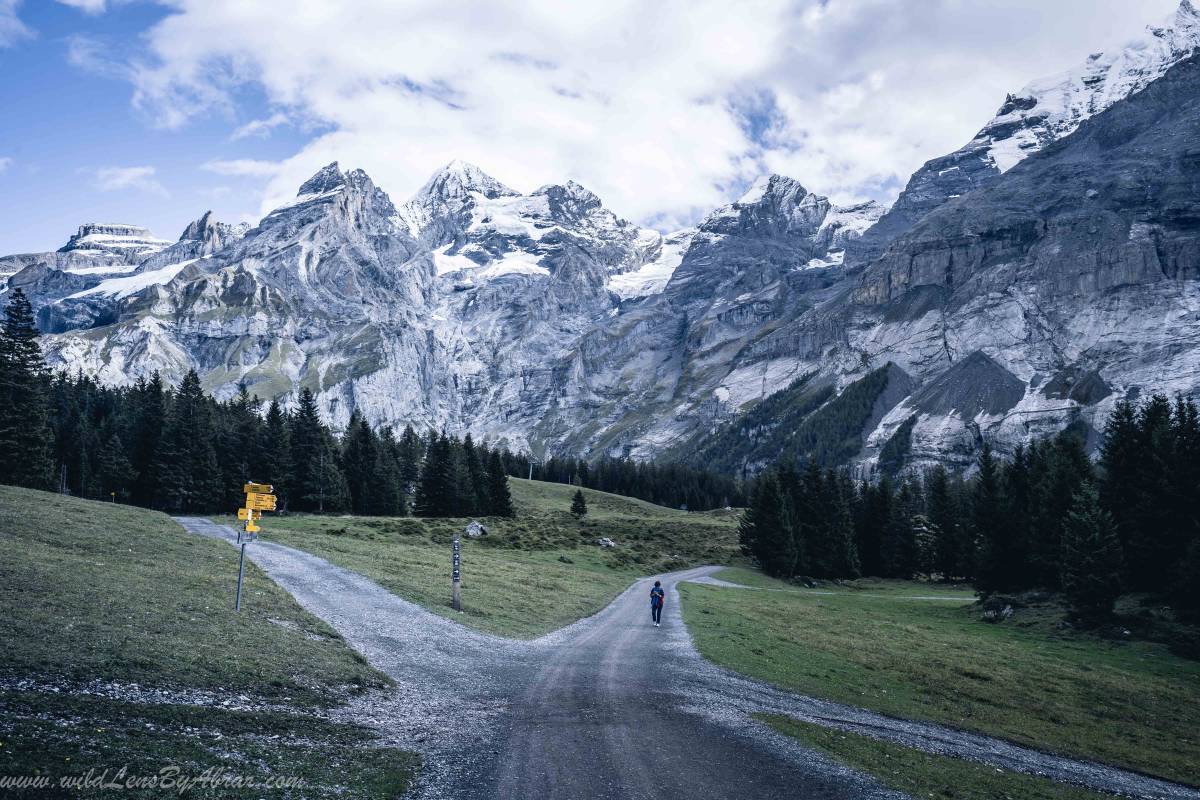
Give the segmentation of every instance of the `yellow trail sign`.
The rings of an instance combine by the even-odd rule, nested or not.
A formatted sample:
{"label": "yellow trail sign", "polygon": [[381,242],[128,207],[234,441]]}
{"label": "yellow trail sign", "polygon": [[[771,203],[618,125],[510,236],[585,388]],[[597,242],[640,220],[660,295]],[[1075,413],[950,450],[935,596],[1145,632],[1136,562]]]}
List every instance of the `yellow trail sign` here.
{"label": "yellow trail sign", "polygon": [[274,485],[253,483],[248,483],[244,485],[243,491],[247,494],[272,494],[274,490]]}
{"label": "yellow trail sign", "polygon": [[246,507],[250,509],[259,510],[272,511],[276,510],[276,497],[271,494],[248,493],[246,497]]}
{"label": "yellow trail sign", "polygon": [[256,525],[253,521],[248,521],[245,527],[245,531],[253,533],[261,530],[260,526]]}
{"label": "yellow trail sign", "polygon": [[256,520],[261,519],[262,515],[261,511],[244,508],[238,508],[238,520]]}

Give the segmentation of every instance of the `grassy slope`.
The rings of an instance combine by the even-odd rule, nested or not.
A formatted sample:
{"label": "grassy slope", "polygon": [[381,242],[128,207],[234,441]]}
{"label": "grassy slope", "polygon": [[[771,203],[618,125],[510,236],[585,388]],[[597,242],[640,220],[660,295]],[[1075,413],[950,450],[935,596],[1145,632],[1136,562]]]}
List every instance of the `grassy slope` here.
{"label": "grassy slope", "polygon": [[[1178,658],[1158,644],[1110,642],[1056,631],[1049,620],[1012,621],[999,625],[983,624],[965,592],[962,602],[905,600],[903,594],[928,595],[938,591],[925,585],[872,584],[827,595],[793,591],[792,587],[758,576],[756,585],[790,591],[754,591],[697,585],[683,586],[685,618],[700,650],[712,660],[787,688],[908,718],[927,719],[1003,737],[1026,745],[1104,761],[1195,784],[1200,782],[1200,703],[1200,664]],[[747,575],[730,569],[720,577],[747,583]]]}
{"label": "grassy slope", "polygon": [[853,768],[872,775],[885,785],[915,798],[946,798],[950,800],[995,800],[999,798],[1020,798],[1024,800],[1097,800],[1111,796],[1057,783],[1045,778],[1000,770],[986,765],[926,753],[892,743],[878,741],[868,737],[776,716],[763,716],[764,721],[781,732],[796,738]]}
{"label": "grassy slope", "polygon": [[172,762],[193,773],[217,764],[257,776],[301,774],[318,786],[351,786],[371,797],[380,786],[403,787],[412,776],[413,756],[390,748],[375,749],[366,729],[317,721],[308,711],[339,704],[351,692],[386,685],[387,678],[371,668],[327,626],[309,614],[251,564],[247,564],[242,613],[231,610],[237,565],[237,551],[223,543],[191,536],[161,513],[0,486],[0,641],[0,678],[71,684],[97,679],[168,689],[204,689],[283,705],[292,712],[234,712],[190,706],[136,704],[80,695],[0,690],[0,774],[26,774],[35,769],[52,776],[125,763],[151,773]]}
{"label": "grassy slope", "polygon": [[[270,517],[263,522],[263,538],[300,548],[372,578],[393,593],[484,631],[516,637],[536,637],[600,610],[636,577],[702,563],[728,563],[737,557],[736,515],[719,512],[688,513],[606,493],[584,490],[588,505],[588,516],[578,521],[568,513],[574,486],[514,479],[510,483],[519,516],[514,520],[487,518],[488,537],[462,540],[463,615],[450,610],[450,538],[463,530],[466,520],[401,519],[312,516]],[[595,546],[597,537],[612,537],[619,546],[606,550]],[[231,518],[216,518],[229,525]]]}

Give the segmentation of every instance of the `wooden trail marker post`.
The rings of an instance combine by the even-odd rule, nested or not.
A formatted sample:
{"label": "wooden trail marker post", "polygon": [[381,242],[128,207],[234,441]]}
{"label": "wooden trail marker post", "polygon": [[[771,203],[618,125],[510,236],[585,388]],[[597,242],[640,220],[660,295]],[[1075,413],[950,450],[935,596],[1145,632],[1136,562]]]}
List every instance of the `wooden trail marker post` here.
{"label": "wooden trail marker post", "polygon": [[461,603],[461,543],[459,537],[455,537],[452,541],[452,607],[457,611],[461,612],[462,608]]}
{"label": "wooden trail marker post", "polygon": [[239,569],[235,599],[235,611],[240,612],[240,605],[244,575],[245,546],[256,539],[260,528],[255,522],[261,518],[263,511],[274,511],[276,507],[276,497],[273,493],[274,489],[272,485],[252,483],[248,483],[243,486],[246,497],[245,507],[238,509],[238,519],[244,521],[243,529],[238,532],[238,543],[240,547]]}

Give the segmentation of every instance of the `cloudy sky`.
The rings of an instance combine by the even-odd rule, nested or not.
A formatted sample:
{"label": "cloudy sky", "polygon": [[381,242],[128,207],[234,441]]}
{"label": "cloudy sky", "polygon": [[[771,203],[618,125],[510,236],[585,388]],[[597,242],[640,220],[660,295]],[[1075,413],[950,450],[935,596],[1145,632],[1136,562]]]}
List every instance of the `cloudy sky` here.
{"label": "cloudy sky", "polygon": [[0,253],[57,248],[84,221],[133,222],[171,239],[209,207],[226,221],[257,220],[327,161],[365,168],[398,202],[410,196],[440,164],[462,157],[521,191],[572,177],[597,193],[620,215],[667,230],[680,226],[739,194],[759,173],[782,172],[841,202],[870,198],[890,201],[921,162],[961,146],[994,112],[1008,91],[1081,62],[1089,53],[1124,42],[1171,15],[1179,0],[810,0],[730,3],[726,0],[472,3],[304,0],[0,0]]}

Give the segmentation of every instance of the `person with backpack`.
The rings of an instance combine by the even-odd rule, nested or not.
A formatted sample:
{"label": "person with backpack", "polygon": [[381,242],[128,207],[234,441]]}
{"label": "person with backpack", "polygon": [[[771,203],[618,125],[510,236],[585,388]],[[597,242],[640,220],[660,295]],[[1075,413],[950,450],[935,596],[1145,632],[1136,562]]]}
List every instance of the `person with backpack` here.
{"label": "person with backpack", "polygon": [[653,588],[650,591],[650,597],[652,617],[655,627],[660,626],[661,615],[663,606],[665,602],[665,592],[661,585],[660,581],[655,580]]}

